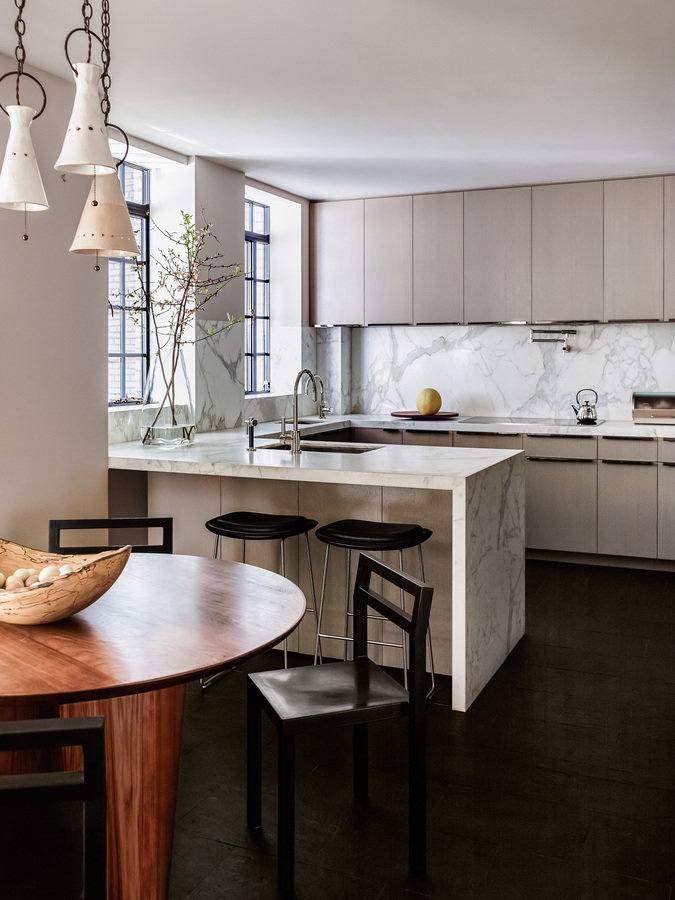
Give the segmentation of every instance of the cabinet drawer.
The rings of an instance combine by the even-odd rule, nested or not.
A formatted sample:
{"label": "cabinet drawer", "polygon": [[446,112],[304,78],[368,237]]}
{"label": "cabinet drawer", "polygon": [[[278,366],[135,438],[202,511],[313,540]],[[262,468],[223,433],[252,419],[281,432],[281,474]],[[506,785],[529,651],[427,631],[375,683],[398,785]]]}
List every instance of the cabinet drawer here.
{"label": "cabinet drawer", "polygon": [[398,429],[370,428],[366,427],[355,427],[353,430],[353,441],[359,443],[402,444],[402,431]]}
{"label": "cabinet drawer", "polygon": [[597,439],[593,436],[557,436],[531,435],[524,435],[523,447],[528,457],[536,457],[564,459],[597,459]]}
{"label": "cabinet drawer", "polygon": [[658,442],[658,459],[662,462],[675,462],[675,436],[672,438],[661,438]]}
{"label": "cabinet drawer", "polygon": [[655,438],[621,438],[601,437],[599,440],[598,455],[601,460],[615,460],[656,462],[657,458],[657,451],[658,445]]}
{"label": "cabinet drawer", "polygon": [[454,436],[454,447],[517,450],[522,450],[522,436],[509,434],[468,432],[456,432]]}
{"label": "cabinet drawer", "polygon": [[430,446],[442,446],[449,447],[453,446],[453,436],[452,432],[431,431],[417,430],[404,430],[402,433],[402,444],[407,445]]}

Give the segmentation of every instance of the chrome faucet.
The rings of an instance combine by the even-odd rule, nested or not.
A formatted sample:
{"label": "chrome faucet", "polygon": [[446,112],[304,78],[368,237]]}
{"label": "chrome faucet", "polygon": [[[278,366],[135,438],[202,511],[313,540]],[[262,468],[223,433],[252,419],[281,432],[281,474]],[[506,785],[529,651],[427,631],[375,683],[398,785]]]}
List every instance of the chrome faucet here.
{"label": "chrome faucet", "polygon": [[324,384],[322,378],[317,374],[314,376],[319,388],[318,413],[319,418],[325,419],[327,413],[333,412],[333,409],[325,403],[325,397]]}
{"label": "chrome faucet", "polygon": [[308,381],[305,387],[306,392],[310,382],[313,388],[313,398],[316,403],[317,397],[317,387],[316,378],[309,369],[302,369],[298,374],[295,381],[293,393],[293,430],[291,434],[291,453],[296,454],[301,453],[300,442],[300,437],[298,423],[298,389],[303,376],[308,375]]}

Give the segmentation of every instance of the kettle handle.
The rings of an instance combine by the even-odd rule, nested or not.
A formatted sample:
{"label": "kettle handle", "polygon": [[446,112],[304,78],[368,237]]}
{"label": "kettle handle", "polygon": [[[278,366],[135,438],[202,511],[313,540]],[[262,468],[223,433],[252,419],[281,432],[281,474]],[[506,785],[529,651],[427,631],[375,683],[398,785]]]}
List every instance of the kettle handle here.
{"label": "kettle handle", "polygon": [[595,390],[590,388],[585,388],[587,389],[581,389],[577,392],[576,399],[577,403],[579,403],[579,395],[582,393],[587,392],[591,392],[594,394],[595,398],[594,402],[597,403],[598,399],[598,395],[596,391]]}

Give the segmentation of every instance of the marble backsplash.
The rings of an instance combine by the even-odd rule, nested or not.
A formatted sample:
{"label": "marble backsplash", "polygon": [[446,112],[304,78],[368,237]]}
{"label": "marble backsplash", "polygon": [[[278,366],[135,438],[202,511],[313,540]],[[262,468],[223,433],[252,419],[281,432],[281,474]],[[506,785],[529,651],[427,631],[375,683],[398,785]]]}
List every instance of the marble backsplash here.
{"label": "marble backsplash", "polygon": [[576,325],[577,334],[570,337],[571,352],[562,352],[560,343],[530,343],[530,326],[460,326],[372,327],[351,329],[351,412],[375,413],[414,408],[418,391],[425,387],[436,387],[443,399],[443,408],[463,415],[561,417],[574,416],[570,405],[579,389],[589,387],[598,391],[598,416],[611,419],[631,419],[633,391],[675,391],[675,324]]}

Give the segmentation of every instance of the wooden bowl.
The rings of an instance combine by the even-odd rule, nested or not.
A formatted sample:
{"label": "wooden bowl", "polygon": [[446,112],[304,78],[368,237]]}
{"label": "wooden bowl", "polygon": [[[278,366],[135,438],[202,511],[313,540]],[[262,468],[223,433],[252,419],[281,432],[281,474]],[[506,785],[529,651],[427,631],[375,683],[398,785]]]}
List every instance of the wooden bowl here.
{"label": "wooden bowl", "polygon": [[103,595],[116,580],[126,565],[131,550],[130,546],[88,555],[71,555],[49,554],[7,541],[0,538],[0,572],[8,577],[20,568],[33,568],[39,571],[48,565],[61,566],[67,564],[73,566],[73,572],[35,586],[14,591],[0,590],[0,622],[28,625],[50,623],[69,617],[90,605]]}

